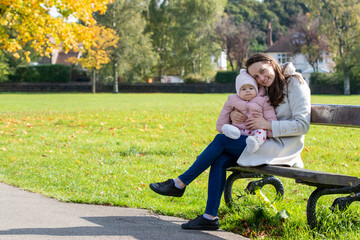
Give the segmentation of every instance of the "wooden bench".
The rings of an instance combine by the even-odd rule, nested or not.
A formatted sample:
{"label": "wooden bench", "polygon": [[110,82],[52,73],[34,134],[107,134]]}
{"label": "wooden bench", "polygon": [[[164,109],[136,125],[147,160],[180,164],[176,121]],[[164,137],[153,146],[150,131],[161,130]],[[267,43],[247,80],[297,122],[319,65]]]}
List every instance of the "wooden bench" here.
{"label": "wooden bench", "polygon": [[[238,166],[227,169],[233,173],[227,179],[224,194],[226,204],[230,206],[242,196],[234,191],[234,184],[237,180],[247,178],[262,178],[259,180],[250,182],[244,191],[248,193],[254,194],[257,189],[261,190],[266,185],[272,185],[275,189],[276,193],[273,199],[275,201],[283,197],[284,193],[284,188],[282,183],[276,176],[295,179],[296,183],[305,184],[311,186],[315,186],[316,188],[309,197],[307,205],[307,220],[311,228],[317,227],[316,206],[318,200],[321,196],[335,194],[349,194],[349,196],[336,198],[333,203],[331,209],[345,210],[353,201],[360,201],[360,179],[356,177],[310,170],[280,166],[263,165],[255,167],[244,167]],[[360,106],[340,105],[332,105],[312,104],[311,109],[311,124],[332,126],[353,127],[360,127]]]}

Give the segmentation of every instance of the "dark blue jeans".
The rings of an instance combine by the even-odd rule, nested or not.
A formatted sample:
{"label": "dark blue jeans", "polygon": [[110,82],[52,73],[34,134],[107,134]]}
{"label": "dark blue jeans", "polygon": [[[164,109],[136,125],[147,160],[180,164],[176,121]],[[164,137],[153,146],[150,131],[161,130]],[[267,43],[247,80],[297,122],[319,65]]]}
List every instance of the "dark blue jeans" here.
{"label": "dark blue jeans", "polygon": [[237,165],[236,161],[246,147],[246,136],[242,136],[236,140],[231,139],[222,134],[218,134],[202,153],[198,156],[196,160],[190,168],[186,172],[179,176],[179,179],[186,185],[188,185],[204,171],[211,166],[208,184],[208,198],[205,213],[213,216],[217,216],[222,194],[224,190],[226,179],[226,169]]}

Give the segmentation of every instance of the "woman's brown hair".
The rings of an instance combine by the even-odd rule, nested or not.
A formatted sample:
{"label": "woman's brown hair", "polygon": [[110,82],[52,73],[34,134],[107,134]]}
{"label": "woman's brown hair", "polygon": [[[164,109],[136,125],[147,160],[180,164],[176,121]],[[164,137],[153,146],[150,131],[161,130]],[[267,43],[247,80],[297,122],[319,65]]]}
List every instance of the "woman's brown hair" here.
{"label": "woman's brown hair", "polygon": [[287,81],[283,73],[283,69],[281,67],[276,61],[275,59],[268,55],[263,53],[255,53],[248,58],[245,64],[247,70],[252,64],[259,62],[263,62],[268,63],[273,67],[275,74],[275,78],[273,84],[269,87],[268,88],[268,94],[270,102],[270,103],[275,109],[281,102],[282,104],[285,96],[284,89],[287,85]]}

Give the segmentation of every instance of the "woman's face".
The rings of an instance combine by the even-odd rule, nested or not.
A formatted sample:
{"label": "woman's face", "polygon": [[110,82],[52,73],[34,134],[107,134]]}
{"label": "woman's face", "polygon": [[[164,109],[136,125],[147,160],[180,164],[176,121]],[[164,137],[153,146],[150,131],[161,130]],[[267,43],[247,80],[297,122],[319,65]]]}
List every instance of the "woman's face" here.
{"label": "woman's face", "polygon": [[275,73],[273,68],[271,64],[268,62],[258,62],[254,63],[248,67],[248,72],[257,82],[260,85],[267,87],[271,86],[274,81],[275,77]]}

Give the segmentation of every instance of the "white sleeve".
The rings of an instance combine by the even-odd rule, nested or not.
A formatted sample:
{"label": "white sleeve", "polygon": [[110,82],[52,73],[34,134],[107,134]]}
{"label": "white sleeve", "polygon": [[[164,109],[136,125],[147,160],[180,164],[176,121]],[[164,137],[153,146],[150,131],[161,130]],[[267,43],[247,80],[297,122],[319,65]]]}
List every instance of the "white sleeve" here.
{"label": "white sleeve", "polygon": [[292,77],[288,85],[289,90],[288,95],[284,97],[288,100],[278,106],[279,108],[283,104],[287,104],[287,110],[292,112],[288,114],[289,118],[276,121],[272,121],[272,129],[273,137],[297,136],[306,134],[309,130],[310,124],[310,115],[311,107],[310,90],[306,82],[301,83],[296,77]]}

